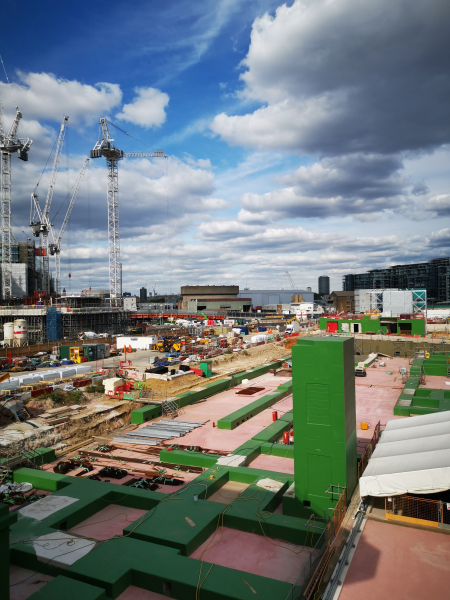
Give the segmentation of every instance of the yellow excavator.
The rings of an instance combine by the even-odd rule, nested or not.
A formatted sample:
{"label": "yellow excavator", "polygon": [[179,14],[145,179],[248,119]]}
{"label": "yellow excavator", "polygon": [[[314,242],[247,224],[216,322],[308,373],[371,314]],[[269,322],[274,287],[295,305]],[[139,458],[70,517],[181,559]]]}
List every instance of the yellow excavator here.
{"label": "yellow excavator", "polygon": [[182,346],[180,341],[176,339],[166,337],[166,338],[157,342],[156,348],[159,352],[163,352],[167,353],[174,352],[179,352]]}

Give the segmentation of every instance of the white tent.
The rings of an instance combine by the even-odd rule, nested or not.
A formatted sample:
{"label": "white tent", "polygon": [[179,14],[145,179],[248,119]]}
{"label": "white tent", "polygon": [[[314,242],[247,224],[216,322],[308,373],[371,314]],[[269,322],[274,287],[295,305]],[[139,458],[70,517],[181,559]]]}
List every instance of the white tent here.
{"label": "white tent", "polygon": [[363,475],[360,480],[360,496],[391,496],[405,494],[417,494],[436,493],[450,489],[450,412],[441,412],[427,415],[389,421],[382,435]]}

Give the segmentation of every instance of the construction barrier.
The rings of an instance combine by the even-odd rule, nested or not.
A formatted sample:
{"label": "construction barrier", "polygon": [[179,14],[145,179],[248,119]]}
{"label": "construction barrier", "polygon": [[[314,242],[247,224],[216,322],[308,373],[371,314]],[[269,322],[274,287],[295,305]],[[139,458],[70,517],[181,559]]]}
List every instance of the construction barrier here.
{"label": "construction barrier", "polygon": [[382,423],[378,422],[374,429],[374,433],[371,440],[365,449],[358,464],[358,480],[362,476],[375,449],[379,439],[381,431],[381,424]]}
{"label": "construction barrier", "polygon": [[443,524],[450,525],[450,504],[437,500],[426,499],[418,497],[404,495],[402,496],[394,496],[385,498],[385,515],[386,519],[413,523],[433,527],[438,527]]}

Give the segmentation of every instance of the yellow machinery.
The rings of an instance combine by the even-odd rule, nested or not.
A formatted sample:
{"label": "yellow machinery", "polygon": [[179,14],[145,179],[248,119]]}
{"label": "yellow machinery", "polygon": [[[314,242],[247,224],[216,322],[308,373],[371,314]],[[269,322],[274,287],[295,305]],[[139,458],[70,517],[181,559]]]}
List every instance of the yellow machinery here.
{"label": "yellow machinery", "polygon": [[10,374],[7,372],[0,375],[0,382],[2,382],[10,378]]}
{"label": "yellow machinery", "polygon": [[79,346],[75,346],[77,347],[70,347],[69,353],[70,359],[74,361],[74,362],[81,363],[83,358],[84,358],[84,351],[83,347]]}

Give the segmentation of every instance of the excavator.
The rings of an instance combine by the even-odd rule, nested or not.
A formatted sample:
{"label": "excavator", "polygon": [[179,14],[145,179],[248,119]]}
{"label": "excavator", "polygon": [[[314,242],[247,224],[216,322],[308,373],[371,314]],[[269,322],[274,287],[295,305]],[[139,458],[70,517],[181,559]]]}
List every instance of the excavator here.
{"label": "excavator", "polygon": [[166,337],[157,343],[156,348],[159,352],[163,352],[167,353],[172,352],[179,352],[182,346],[181,341],[175,338]]}

